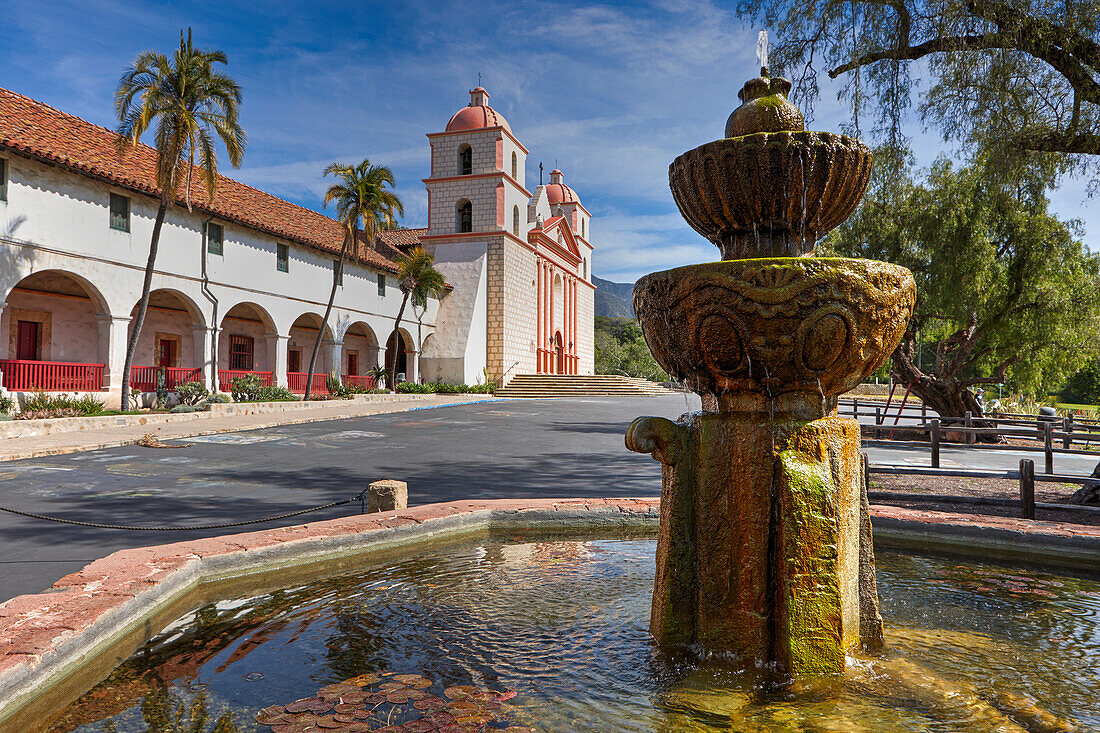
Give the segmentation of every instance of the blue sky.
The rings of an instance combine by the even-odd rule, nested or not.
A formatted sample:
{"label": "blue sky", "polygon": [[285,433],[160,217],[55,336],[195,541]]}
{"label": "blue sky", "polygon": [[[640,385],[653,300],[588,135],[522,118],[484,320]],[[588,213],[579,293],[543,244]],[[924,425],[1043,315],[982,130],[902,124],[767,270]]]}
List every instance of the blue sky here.
{"label": "blue sky", "polygon": [[[527,177],[530,190],[537,184],[540,160],[549,172],[556,162],[593,216],[594,274],[624,282],[654,270],[717,259],[717,250],[683,223],[667,189],[667,166],[679,153],[720,136],[741,84],[758,71],[754,51],[756,32],[735,17],[732,4],[698,0],[653,0],[649,2],[540,2],[528,0],[373,2],[161,2],[4,0],[5,33],[0,34],[0,85],[113,128],[112,93],[123,68],[148,47],[170,52],[182,27],[192,26],[196,45],[227,52],[230,72],[244,88],[242,119],[250,140],[242,168],[226,174],[318,211],[326,184],[319,173],[329,162],[368,159],[394,168],[410,227],[425,223],[427,197],[420,179],[428,175],[427,132],[440,131],[452,113],[467,103],[479,71],[496,107],[529,150]],[[1100,250],[1100,214],[1085,198],[1083,184],[1071,182],[1053,195],[1056,210],[1066,218],[1084,218],[1086,242]],[[812,128],[836,131],[848,115],[826,83]],[[927,165],[941,150],[937,138],[913,128],[920,162]]]}

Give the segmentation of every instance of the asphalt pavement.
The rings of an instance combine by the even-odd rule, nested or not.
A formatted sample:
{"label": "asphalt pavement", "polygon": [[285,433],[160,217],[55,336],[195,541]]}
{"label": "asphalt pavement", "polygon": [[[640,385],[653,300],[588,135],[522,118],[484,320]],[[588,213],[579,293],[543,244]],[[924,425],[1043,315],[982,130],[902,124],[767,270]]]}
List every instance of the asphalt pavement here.
{"label": "asphalt pavement", "polygon": [[[186,525],[227,522],[270,516],[352,497],[377,478],[407,480],[410,505],[468,498],[659,496],[661,467],[648,456],[627,451],[622,440],[627,426],[638,415],[656,415],[673,418],[700,407],[696,396],[516,400],[427,409],[193,437],[167,442],[185,447],[161,449],[130,446],[0,463],[0,506],[90,522],[142,525]],[[360,511],[356,503],[300,517],[233,530],[138,532],[62,525],[0,512],[0,601],[47,588],[57,578],[118,549],[332,518]],[[941,465],[1013,469],[1023,456],[1041,459],[1041,454],[1012,451],[980,452],[944,448]],[[869,448],[872,462],[927,466],[928,448]],[[1059,473],[1090,473],[1096,461],[1090,456],[1058,456],[1056,467]]]}

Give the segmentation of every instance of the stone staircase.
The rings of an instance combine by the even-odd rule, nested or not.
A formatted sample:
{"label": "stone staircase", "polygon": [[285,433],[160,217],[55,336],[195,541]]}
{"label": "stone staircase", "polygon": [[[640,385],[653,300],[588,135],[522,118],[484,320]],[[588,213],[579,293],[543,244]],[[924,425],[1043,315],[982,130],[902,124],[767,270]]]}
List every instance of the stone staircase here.
{"label": "stone staircase", "polygon": [[679,394],[659,384],[644,379],[613,375],[565,375],[521,374],[515,376],[506,386],[496,392],[496,396],[512,398],[543,398],[589,396],[651,396]]}

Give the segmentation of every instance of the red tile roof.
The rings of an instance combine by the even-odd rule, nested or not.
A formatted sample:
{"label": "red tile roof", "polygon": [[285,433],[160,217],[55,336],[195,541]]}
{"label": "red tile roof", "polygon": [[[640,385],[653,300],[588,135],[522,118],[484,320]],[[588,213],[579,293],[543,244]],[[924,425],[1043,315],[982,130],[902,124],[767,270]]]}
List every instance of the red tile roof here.
{"label": "red tile roof", "polygon": [[[0,87],[0,149],[7,148],[20,154],[152,196],[159,196],[155,172],[155,149],[145,144],[128,147],[121,155],[117,147],[119,136],[115,132],[6,89]],[[208,202],[201,175],[196,168],[192,186],[192,205],[196,209],[277,237],[338,254],[343,243],[343,229],[336,220],[219,174],[214,201]],[[371,250],[361,241],[354,255],[361,261],[379,269],[397,272],[392,258]]]}

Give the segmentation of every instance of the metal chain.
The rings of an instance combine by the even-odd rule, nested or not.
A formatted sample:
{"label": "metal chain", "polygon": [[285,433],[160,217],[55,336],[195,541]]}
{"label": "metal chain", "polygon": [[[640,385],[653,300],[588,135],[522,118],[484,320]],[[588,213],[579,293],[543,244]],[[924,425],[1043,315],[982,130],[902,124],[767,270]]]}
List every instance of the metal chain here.
{"label": "metal chain", "polygon": [[361,502],[361,513],[365,511],[365,491],[352,498],[310,508],[269,517],[228,523],[184,526],[141,526],[119,525],[72,520],[13,509],[5,507],[0,507],[0,511],[20,516],[42,520],[72,525],[96,528],[136,531],[190,531],[220,529],[274,521],[301,515],[348,504],[357,501]]}

